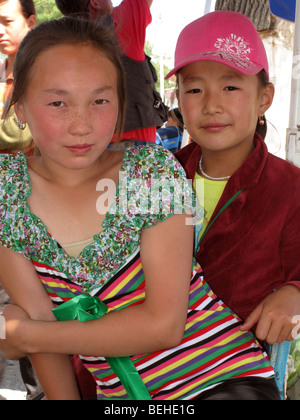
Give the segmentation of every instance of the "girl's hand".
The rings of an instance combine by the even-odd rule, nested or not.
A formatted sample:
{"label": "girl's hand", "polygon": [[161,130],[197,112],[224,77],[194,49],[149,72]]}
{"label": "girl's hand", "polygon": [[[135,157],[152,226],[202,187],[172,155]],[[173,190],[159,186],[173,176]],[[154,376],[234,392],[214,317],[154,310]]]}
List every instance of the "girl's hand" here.
{"label": "girl's hand", "polygon": [[259,340],[266,341],[270,344],[281,343],[285,341],[292,341],[299,332],[299,326],[297,326],[297,320],[300,320],[300,291],[297,287],[290,285],[286,285],[269,296],[250,314],[245,322],[241,327],[241,331],[246,331],[254,328],[257,323],[255,331],[256,336]]}
{"label": "girl's hand", "polygon": [[6,340],[0,340],[0,350],[5,354],[6,358],[12,360],[19,359],[26,356],[26,354],[22,352],[21,347],[22,340],[20,340],[20,335],[18,331],[22,330],[21,329],[22,321],[29,320],[27,313],[15,305],[10,304],[5,307],[3,311],[3,315],[5,319],[6,336]]}

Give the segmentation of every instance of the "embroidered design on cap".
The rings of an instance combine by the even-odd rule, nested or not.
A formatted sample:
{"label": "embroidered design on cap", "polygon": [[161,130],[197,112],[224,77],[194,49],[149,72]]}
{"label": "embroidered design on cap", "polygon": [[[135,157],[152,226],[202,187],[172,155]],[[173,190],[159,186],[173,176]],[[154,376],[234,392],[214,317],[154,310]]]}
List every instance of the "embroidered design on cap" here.
{"label": "embroidered design on cap", "polygon": [[250,44],[246,41],[245,41],[243,37],[232,34],[231,33],[230,37],[224,38],[218,38],[214,45],[217,50],[204,52],[202,55],[207,57],[209,60],[209,57],[217,57],[225,61],[230,62],[235,66],[243,69],[256,70],[256,65],[250,61],[250,59],[248,56],[251,52]]}
{"label": "embroidered design on cap", "polygon": [[238,57],[245,60],[249,60],[248,56],[251,52],[251,48],[249,46],[250,44],[246,41],[245,41],[243,37],[232,34],[231,33],[230,37],[224,38],[218,38],[215,44],[214,43],[214,47],[226,53],[237,56]]}

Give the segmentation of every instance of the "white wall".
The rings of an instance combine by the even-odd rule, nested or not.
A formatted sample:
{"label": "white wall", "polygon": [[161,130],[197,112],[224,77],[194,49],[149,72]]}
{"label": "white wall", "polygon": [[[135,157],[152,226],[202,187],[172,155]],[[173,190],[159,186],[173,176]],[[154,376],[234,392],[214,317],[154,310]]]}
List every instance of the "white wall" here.
{"label": "white wall", "polygon": [[292,38],[289,45],[284,45],[279,38],[269,37],[264,40],[269,62],[270,70],[270,80],[275,84],[275,98],[272,106],[266,114],[268,122],[268,131],[266,143],[270,152],[280,157],[285,158],[286,154],[285,150],[286,146],[286,130],[289,125],[290,102],[291,92],[291,81],[293,54],[292,43],[293,45]]}

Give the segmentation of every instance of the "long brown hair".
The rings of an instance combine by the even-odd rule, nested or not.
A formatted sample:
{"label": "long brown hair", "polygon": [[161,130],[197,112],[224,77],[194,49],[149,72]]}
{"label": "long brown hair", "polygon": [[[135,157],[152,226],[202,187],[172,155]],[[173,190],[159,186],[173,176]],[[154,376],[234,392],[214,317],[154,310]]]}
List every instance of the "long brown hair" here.
{"label": "long brown hair", "polygon": [[22,41],[15,59],[14,68],[14,88],[10,106],[11,107],[20,101],[25,97],[30,78],[32,68],[38,56],[43,52],[53,47],[64,44],[78,44],[91,45],[103,53],[113,64],[117,71],[119,110],[118,118],[115,130],[118,138],[122,131],[125,115],[126,87],[125,73],[120,58],[120,51],[114,35],[110,30],[97,22],[92,22],[87,20],[65,17],[61,19],[45,22],[30,31]]}

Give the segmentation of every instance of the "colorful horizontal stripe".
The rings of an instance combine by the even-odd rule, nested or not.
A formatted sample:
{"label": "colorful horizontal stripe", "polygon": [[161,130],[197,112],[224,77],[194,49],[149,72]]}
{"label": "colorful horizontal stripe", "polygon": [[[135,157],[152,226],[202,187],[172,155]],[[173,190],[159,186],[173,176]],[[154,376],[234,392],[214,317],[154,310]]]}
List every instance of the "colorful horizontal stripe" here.
{"label": "colorful horizontal stripe", "polygon": [[[154,400],[193,399],[204,390],[217,385],[228,379],[249,376],[268,378],[275,376],[270,364],[268,358],[252,333],[239,331],[241,320],[216,296],[205,281],[199,266],[195,266],[191,280],[189,308],[184,336],[179,346],[175,348],[159,351],[153,353],[133,356],[132,360],[136,368]],[[141,302],[145,299],[145,280],[139,250],[137,250],[127,261],[115,276],[101,288],[93,291],[93,295],[108,305],[109,311],[116,311]],[[98,357],[81,357],[84,365],[92,374],[97,384],[98,399],[129,399],[126,391],[104,358]],[[71,282],[65,275],[44,264],[34,263],[37,272],[55,305],[59,305],[83,292],[80,287]]]}

